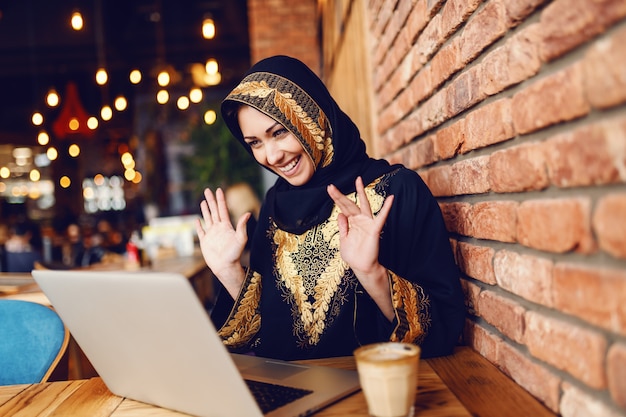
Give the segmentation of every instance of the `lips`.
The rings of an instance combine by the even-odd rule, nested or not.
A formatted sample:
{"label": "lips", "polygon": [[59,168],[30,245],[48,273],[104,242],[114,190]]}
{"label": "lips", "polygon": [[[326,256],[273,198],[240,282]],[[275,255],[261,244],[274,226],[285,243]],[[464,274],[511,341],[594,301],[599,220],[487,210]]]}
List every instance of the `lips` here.
{"label": "lips", "polygon": [[284,174],[288,174],[289,172],[295,168],[300,160],[301,156],[298,156],[297,158],[293,160],[288,164],[284,166],[278,168],[279,171]]}

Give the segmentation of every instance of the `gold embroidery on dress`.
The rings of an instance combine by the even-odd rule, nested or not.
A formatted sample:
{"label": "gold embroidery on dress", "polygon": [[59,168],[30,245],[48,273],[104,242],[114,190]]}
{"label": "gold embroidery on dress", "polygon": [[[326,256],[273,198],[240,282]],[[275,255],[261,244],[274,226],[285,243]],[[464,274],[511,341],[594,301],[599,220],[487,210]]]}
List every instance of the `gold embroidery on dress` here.
{"label": "gold embroidery on dress", "polygon": [[264,98],[274,92],[274,104],[285,116],[300,133],[308,144],[313,154],[311,155],[317,168],[321,161],[321,167],[326,167],[332,160],[334,153],[331,134],[327,134],[326,129],[331,129],[324,114],[320,108],[317,122],[313,120],[293,98],[292,93],[278,91],[276,88],[270,87],[266,81],[262,80],[260,81],[249,81],[240,83],[229,95],[238,95]]}
{"label": "gold embroidery on dress", "polygon": [[261,291],[261,275],[252,271],[249,282],[244,282],[245,290],[236,303],[236,310],[231,314],[229,319],[226,324],[219,329],[218,333],[226,346],[232,348],[243,347],[258,331],[261,324],[261,318],[258,309]]}
{"label": "gold embroidery on dress", "polygon": [[[292,305],[292,313],[294,320],[294,333],[300,346],[316,345],[325,329],[339,313],[341,304],[345,302],[348,287],[355,284],[356,277],[352,274],[347,274],[348,266],[341,258],[339,247],[339,236],[337,222],[339,209],[335,206],[326,221],[300,235],[291,234],[272,226],[275,247],[277,276],[286,301]],[[384,199],[374,191],[378,179],[366,187],[366,193],[374,214],[380,210]],[[356,192],[346,196],[356,202]],[[348,276],[352,277],[351,283]]]}
{"label": "gold embroidery on dress", "polygon": [[425,295],[421,286],[398,277],[395,273],[389,271],[392,287],[392,302],[398,318],[398,326],[394,331],[390,339],[392,341],[415,343],[419,344],[425,336],[430,325],[431,318],[429,311],[430,302],[429,298]]}

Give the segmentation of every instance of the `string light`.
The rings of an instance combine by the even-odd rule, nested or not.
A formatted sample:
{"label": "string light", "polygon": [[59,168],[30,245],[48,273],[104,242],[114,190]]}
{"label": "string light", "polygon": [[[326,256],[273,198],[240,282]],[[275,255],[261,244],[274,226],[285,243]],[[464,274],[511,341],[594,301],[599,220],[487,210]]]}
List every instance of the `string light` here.
{"label": "string light", "polygon": [[98,85],[102,85],[106,84],[108,80],[108,76],[107,71],[103,68],[101,68],[97,70],[96,75],[96,81]]}
{"label": "string light", "polygon": [[82,30],[84,23],[82,15],[79,11],[74,11],[71,16],[71,21],[70,19],[71,27],[76,31],[78,31]]}
{"label": "string light", "polygon": [[206,18],[203,20],[202,29],[202,33],[204,38],[207,39],[212,39],[216,36],[216,31],[215,24],[212,18]]}

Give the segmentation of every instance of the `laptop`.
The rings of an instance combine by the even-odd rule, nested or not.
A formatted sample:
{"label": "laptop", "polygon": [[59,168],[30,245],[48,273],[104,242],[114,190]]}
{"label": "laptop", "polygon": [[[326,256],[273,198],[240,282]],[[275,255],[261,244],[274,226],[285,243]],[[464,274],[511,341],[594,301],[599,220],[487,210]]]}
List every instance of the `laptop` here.
{"label": "laptop", "polygon": [[[33,277],[69,329],[72,335],[110,391],[116,395],[201,417],[307,416],[360,389],[357,371],[319,366],[309,366],[248,355],[231,354],[225,347],[187,278],[175,273],[132,271],[82,271],[32,270]],[[289,392],[279,395],[279,407],[274,409],[256,400],[252,393],[260,384],[262,391],[277,385]],[[287,399],[294,401],[280,405]]]}

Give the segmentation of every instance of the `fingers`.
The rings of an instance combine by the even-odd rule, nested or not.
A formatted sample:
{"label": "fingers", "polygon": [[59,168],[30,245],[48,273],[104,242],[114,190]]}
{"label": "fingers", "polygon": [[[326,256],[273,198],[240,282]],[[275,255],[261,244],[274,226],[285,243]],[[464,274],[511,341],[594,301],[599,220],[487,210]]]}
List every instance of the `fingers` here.
{"label": "fingers", "polygon": [[360,204],[361,213],[372,217],[372,213],[370,204],[365,192],[365,190],[362,179],[359,175],[357,178],[355,183],[357,192],[358,200]]}
{"label": "fingers", "polygon": [[357,197],[360,203],[360,207],[344,195],[332,184],[328,186],[328,193],[340,210],[347,216],[354,216],[359,214],[363,214],[370,217],[373,217],[369,201],[366,195],[364,185],[361,177],[359,176],[355,181]]}
{"label": "fingers", "polygon": [[205,223],[210,224],[226,221],[230,222],[228,207],[226,203],[224,192],[221,188],[216,188],[215,196],[208,187],[204,192],[205,200],[201,202],[200,206]]}

